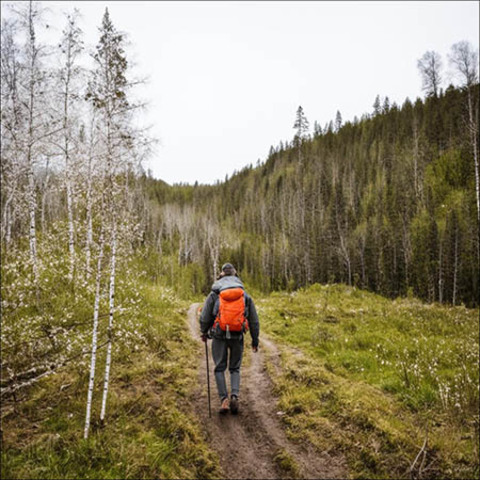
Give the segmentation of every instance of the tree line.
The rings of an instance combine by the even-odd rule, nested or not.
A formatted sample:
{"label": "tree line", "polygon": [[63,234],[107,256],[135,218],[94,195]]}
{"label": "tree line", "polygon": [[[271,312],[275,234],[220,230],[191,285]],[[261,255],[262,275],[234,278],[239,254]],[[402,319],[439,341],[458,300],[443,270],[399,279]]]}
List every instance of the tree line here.
{"label": "tree line", "polygon": [[293,290],[316,282],[342,282],[391,296],[415,295],[427,301],[475,306],[479,304],[479,231],[478,148],[478,56],[470,44],[461,41],[451,48],[450,62],[459,77],[459,85],[441,89],[441,64],[436,53],[428,52],[417,62],[427,96],[423,99],[407,100],[401,106],[376,96],[372,113],[344,123],[340,112],[322,128],[316,121],[311,136],[305,112],[300,106],[296,113],[293,139],[271,148],[267,160],[255,168],[248,166],[224,182],[213,185],[169,185],[148,177],[143,178],[151,203],[147,237],[160,253],[176,256],[179,265],[191,265],[193,288],[206,292],[222,261],[233,261],[249,284],[266,292],[281,289]]}

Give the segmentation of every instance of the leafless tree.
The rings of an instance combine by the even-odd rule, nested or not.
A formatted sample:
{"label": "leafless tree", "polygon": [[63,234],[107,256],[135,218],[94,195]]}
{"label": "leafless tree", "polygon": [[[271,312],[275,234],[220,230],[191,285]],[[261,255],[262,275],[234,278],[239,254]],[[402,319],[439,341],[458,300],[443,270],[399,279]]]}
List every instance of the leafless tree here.
{"label": "leafless tree", "polygon": [[417,62],[417,66],[420,72],[422,78],[423,88],[429,96],[430,95],[437,96],[442,79],[441,76],[442,62],[440,54],[434,51],[427,51]]}
{"label": "leafless tree", "polygon": [[78,111],[78,101],[80,97],[77,84],[80,71],[78,64],[78,59],[83,49],[83,43],[81,39],[82,32],[78,26],[78,11],[74,10],[73,14],[67,16],[67,24],[64,30],[60,45],[60,49],[62,56],[63,64],[60,69],[59,76],[63,109],[62,115],[62,123],[61,142],[60,146],[65,165],[65,185],[67,197],[68,232],[68,238],[70,261],[69,278],[73,280],[75,265],[75,235],[73,206],[72,157],[76,152],[75,146],[76,140],[74,136],[74,127],[78,125],[75,121],[75,106]]}

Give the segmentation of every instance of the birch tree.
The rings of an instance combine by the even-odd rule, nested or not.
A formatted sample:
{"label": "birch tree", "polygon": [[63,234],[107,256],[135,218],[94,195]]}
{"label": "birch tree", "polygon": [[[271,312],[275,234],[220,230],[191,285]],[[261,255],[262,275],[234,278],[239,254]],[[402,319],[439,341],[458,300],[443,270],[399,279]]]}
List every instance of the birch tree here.
{"label": "birch tree", "polygon": [[117,211],[121,204],[122,195],[118,195],[120,190],[116,179],[117,175],[122,167],[121,160],[126,154],[125,150],[130,147],[131,133],[129,126],[129,119],[130,105],[127,99],[127,93],[129,86],[126,76],[127,62],[124,50],[124,36],[116,30],[106,8],[100,30],[100,39],[93,57],[95,66],[86,97],[92,104],[94,109],[98,112],[99,120],[103,134],[102,143],[104,167],[104,182],[103,187],[106,197],[106,219],[108,228],[110,250],[109,305],[108,342],[105,370],[101,417],[102,421],[105,415],[110,373],[115,302],[114,303],[116,266],[118,224]]}
{"label": "birch tree", "polygon": [[[86,161],[87,165],[86,176],[86,226],[85,249],[86,279],[89,280],[91,273],[91,248],[93,241],[93,185],[94,163],[94,153],[96,149],[96,120],[95,109],[91,106],[90,113],[90,122],[88,136],[88,140],[82,135],[83,139],[88,142],[88,146],[86,146]],[[82,129],[83,132],[86,129]]]}
{"label": "birch tree", "polygon": [[34,283],[38,289],[38,282],[37,247],[36,224],[37,200],[36,196],[34,170],[36,138],[35,138],[37,119],[40,113],[37,101],[42,91],[43,75],[40,65],[41,51],[36,41],[35,24],[39,16],[39,12],[35,5],[30,1],[25,20],[28,31],[28,38],[26,47],[27,61],[27,83],[26,88],[27,97],[26,101],[28,118],[27,116],[26,160],[28,180],[27,194],[29,214],[29,235],[30,255],[33,271]]}
{"label": "birch tree", "polygon": [[68,230],[68,243],[70,259],[69,275],[69,279],[73,281],[75,266],[75,236],[73,202],[72,167],[72,156],[75,152],[75,146],[72,138],[74,122],[74,110],[78,105],[79,96],[76,84],[80,71],[77,61],[83,49],[83,43],[81,39],[82,34],[81,29],[77,26],[78,11],[74,10],[73,14],[67,16],[67,24],[64,30],[60,45],[59,45],[63,59],[63,64],[60,70],[60,75],[61,93],[63,109],[62,130],[62,144],[60,145],[64,159],[65,169],[65,184],[67,200]]}
{"label": "birch tree", "polygon": [[98,330],[101,286],[102,266],[104,247],[104,233],[102,227],[102,232],[100,233],[99,248],[99,252],[97,262],[97,268],[95,286],[95,295],[94,308],[91,349],[90,371],[89,380],[86,409],[86,415],[84,431],[84,439],[88,438],[91,416],[92,403],[95,377],[96,362]]}

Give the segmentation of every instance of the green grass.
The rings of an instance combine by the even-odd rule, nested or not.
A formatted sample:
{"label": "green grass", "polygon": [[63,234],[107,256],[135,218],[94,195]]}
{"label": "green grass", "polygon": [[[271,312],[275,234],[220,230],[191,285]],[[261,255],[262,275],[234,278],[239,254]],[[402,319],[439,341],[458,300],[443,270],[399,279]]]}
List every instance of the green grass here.
{"label": "green grass", "polygon": [[341,285],[315,285],[306,290],[292,293],[275,293],[257,302],[263,329],[282,345],[282,375],[276,376],[272,364],[270,368],[279,398],[279,409],[285,411],[284,421],[291,438],[300,440],[307,438],[321,450],[344,453],[354,478],[385,478],[408,477],[410,467],[423,442],[428,428],[428,454],[425,466],[429,466],[428,475],[434,477],[478,478],[478,313],[461,307],[426,305],[411,299],[399,299],[393,302],[380,296]]}
{"label": "green grass", "polygon": [[[105,426],[99,424],[101,370],[97,371],[98,379],[94,397],[92,425],[88,440],[83,440],[88,374],[84,367],[67,368],[34,387],[29,393],[28,399],[15,405],[4,405],[3,419],[2,478],[47,478],[220,478],[218,458],[207,446],[198,421],[191,413],[189,402],[196,380],[197,347],[186,330],[185,320],[187,303],[181,301],[164,287],[140,286],[142,304],[140,324],[145,343],[127,356],[120,350],[113,360],[112,379]],[[103,358],[101,354],[97,365],[103,366]]]}
{"label": "green grass", "polygon": [[[429,429],[425,475],[431,478],[478,478],[478,312],[459,307],[427,305],[413,299],[388,300],[380,296],[341,285],[313,286],[306,290],[290,293],[273,293],[266,299],[254,294],[262,329],[279,344],[281,368],[278,373],[272,358],[267,363],[279,400],[278,409],[286,413],[281,417],[290,439],[300,442],[307,440],[323,452],[345,456],[351,478],[406,478]],[[185,320],[187,309],[192,300],[200,301],[197,270],[192,267],[185,274],[160,263],[160,259],[134,258],[127,276],[118,275],[119,303],[125,306],[132,297],[135,305],[118,320],[106,424],[98,422],[105,350],[100,349],[90,439],[83,439],[89,358],[66,367],[19,396],[19,403],[5,402],[2,406],[2,478],[221,478],[218,455],[209,448],[190,404],[197,379],[198,346],[190,337]],[[62,304],[68,303],[69,322],[79,317],[68,284],[55,281],[55,293],[48,307],[55,325],[62,321]],[[20,321],[33,307],[27,305],[5,310],[10,334],[28,338],[31,332],[22,330]],[[286,451],[279,450],[274,460],[288,477],[298,477],[299,467]],[[81,314],[91,311],[91,292],[87,289],[84,296],[76,293]],[[5,298],[15,298],[15,283],[22,279],[11,270],[12,279]],[[84,326],[76,343],[89,345],[89,325]],[[166,289],[167,275],[184,284],[182,289]],[[10,357],[21,364],[22,354]],[[45,275],[46,288],[54,280]],[[146,266],[146,277],[136,274]]]}
{"label": "green grass", "polygon": [[288,478],[300,478],[300,472],[299,467],[295,460],[285,449],[281,448],[277,452],[274,457],[274,460],[276,464],[284,474],[288,476]]}

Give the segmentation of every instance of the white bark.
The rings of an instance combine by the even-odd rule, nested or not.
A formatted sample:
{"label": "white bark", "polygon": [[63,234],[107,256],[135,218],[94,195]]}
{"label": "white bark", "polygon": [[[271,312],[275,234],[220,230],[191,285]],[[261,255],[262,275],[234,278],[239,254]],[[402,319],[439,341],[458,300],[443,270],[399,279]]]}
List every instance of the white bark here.
{"label": "white bark", "polygon": [[75,82],[78,72],[76,65],[76,58],[81,53],[82,47],[82,43],[80,37],[81,32],[77,25],[76,17],[79,12],[75,11],[72,16],[67,16],[67,26],[63,33],[63,37],[61,47],[64,54],[63,61],[63,66],[60,73],[62,85],[63,109],[63,120],[62,124],[63,136],[63,145],[62,149],[65,163],[65,186],[67,198],[68,238],[70,262],[69,269],[69,279],[72,281],[74,277],[75,267],[75,243],[74,210],[72,172],[71,157],[72,159],[72,136],[71,131],[72,117],[71,108],[74,97],[72,90],[75,90]]}
{"label": "white bark", "polygon": [[91,265],[90,267],[91,259],[91,245],[93,241],[92,211],[91,192],[91,180],[88,181],[87,196],[87,230],[85,250],[86,262],[86,277],[88,281],[91,273]]}
{"label": "white bark", "polygon": [[455,234],[455,239],[454,260],[454,268],[453,285],[453,289],[452,302],[454,306],[456,303],[457,280],[458,262],[458,229],[457,225],[454,226],[456,227]]}
{"label": "white bark", "polygon": [[65,85],[64,98],[64,116],[63,121],[64,141],[65,175],[67,199],[68,228],[69,232],[69,250],[70,258],[69,279],[73,280],[75,264],[74,233],[73,212],[72,189],[71,183],[70,160],[70,147],[68,125],[69,127],[69,98],[70,94],[69,90],[70,86],[71,70],[71,45],[68,41],[67,48],[67,61]]}
{"label": "white bark", "polygon": [[116,256],[117,238],[116,225],[114,225],[112,236],[111,268],[110,273],[109,300],[109,314],[108,335],[108,339],[105,370],[103,394],[100,419],[103,421],[105,417],[106,407],[109,385],[109,380],[111,364],[112,338],[113,329],[114,313],[115,278],[116,274]]}
{"label": "white bark", "polygon": [[94,132],[94,125],[95,121],[93,111],[92,114],[92,120],[90,130],[90,137],[88,157],[87,183],[86,202],[86,218],[87,228],[85,248],[86,268],[86,278],[89,279],[91,272],[91,247],[93,240],[92,209],[92,192],[93,188],[92,181],[93,183],[92,175],[93,177],[92,164],[93,160],[94,138],[93,140]]}
{"label": "white bark", "polygon": [[50,162],[48,157],[46,161],[45,181],[44,179],[42,190],[43,190],[42,195],[41,218],[41,226],[42,234],[46,233],[45,232],[45,225],[46,221],[45,219],[46,211],[46,207],[48,191],[48,186],[50,178]]}
{"label": "white bark", "polygon": [[29,234],[30,256],[33,272],[34,283],[36,288],[38,287],[38,276],[37,253],[36,221],[35,221],[37,205],[33,167],[30,159],[28,174],[28,191],[29,213]]}
{"label": "white bark", "polygon": [[35,71],[37,67],[37,59],[38,51],[35,42],[35,35],[33,19],[32,2],[30,2],[28,14],[30,67],[29,68],[29,97],[28,108],[29,112],[28,121],[28,138],[27,157],[28,179],[28,191],[29,213],[30,222],[29,229],[30,259],[31,258],[35,288],[38,289],[37,243],[35,218],[37,207],[33,166],[33,154],[32,150],[34,141],[33,134],[34,127],[35,89],[36,80]]}
{"label": "white bark", "polygon": [[71,180],[68,163],[68,159],[66,159],[66,169],[67,167],[66,176],[67,205],[68,216],[69,236],[69,252],[70,256],[69,279],[72,281],[74,277],[75,265],[75,252],[74,239],[75,233],[74,224],[72,192]]}
{"label": "white bark", "polygon": [[93,394],[95,373],[97,346],[98,322],[100,298],[100,293],[101,275],[104,245],[104,236],[102,231],[100,238],[100,246],[98,260],[97,264],[96,285],[94,308],[94,313],[92,335],[92,346],[91,353],[90,372],[88,392],[87,398],[86,415],[84,434],[84,438],[87,439],[89,431],[90,424],[92,400]]}
{"label": "white bark", "polygon": [[5,240],[7,247],[11,240],[11,234],[13,219],[13,210],[10,205],[15,195],[17,182],[15,181],[12,189],[5,203],[4,208],[2,219],[2,223],[4,227],[4,231],[2,228],[2,234],[4,234]]}

